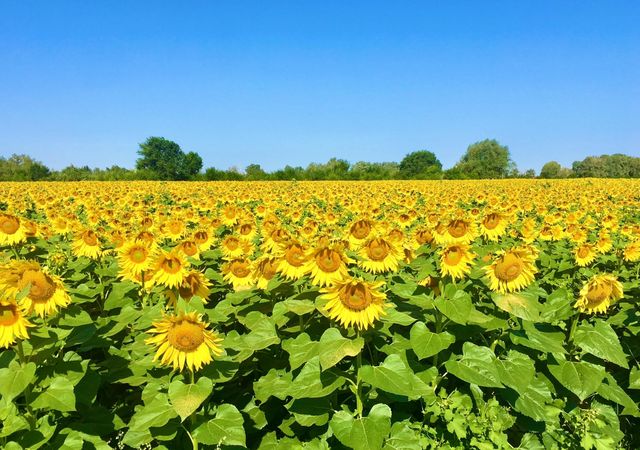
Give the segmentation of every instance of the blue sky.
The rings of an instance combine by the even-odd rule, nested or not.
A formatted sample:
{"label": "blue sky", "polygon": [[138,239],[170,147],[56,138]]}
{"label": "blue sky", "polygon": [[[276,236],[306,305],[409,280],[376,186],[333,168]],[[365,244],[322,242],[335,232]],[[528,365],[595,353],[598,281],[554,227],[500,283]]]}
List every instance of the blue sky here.
{"label": "blue sky", "polygon": [[589,155],[619,152],[640,156],[640,1],[419,1],[211,1],[193,2],[57,1],[37,2],[16,0],[0,2],[0,156],[26,152],[53,168],[75,165],[134,167],[138,144],[150,136],[163,136],[202,156],[205,166],[224,168],[257,163],[268,169],[326,161],[333,156],[353,161],[399,161],[406,153],[421,149],[433,150],[447,168],[455,164],[470,143],[492,137],[509,147],[519,169],[540,168],[545,161],[556,160],[565,165]]}

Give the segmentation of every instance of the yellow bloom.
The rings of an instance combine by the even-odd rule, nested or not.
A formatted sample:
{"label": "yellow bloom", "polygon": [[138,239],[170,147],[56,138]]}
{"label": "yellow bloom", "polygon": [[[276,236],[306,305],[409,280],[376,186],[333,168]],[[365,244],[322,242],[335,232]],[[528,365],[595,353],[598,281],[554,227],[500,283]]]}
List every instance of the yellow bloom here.
{"label": "yellow bloom", "polygon": [[338,281],[331,287],[321,289],[322,297],[329,300],[325,307],[331,319],[337,319],[343,327],[348,327],[353,325],[361,329],[367,329],[385,313],[385,308],[389,306],[386,302],[386,294],[379,289],[385,284],[381,282],[372,283],[356,279],[350,278],[349,279]]}
{"label": "yellow bloom", "polygon": [[357,263],[366,271],[372,273],[380,273],[390,271],[394,272],[398,270],[399,262],[404,256],[398,248],[391,242],[381,237],[374,237],[364,243],[358,254],[363,258]]}
{"label": "yellow bloom", "polygon": [[184,281],[188,273],[187,270],[188,263],[184,260],[182,256],[177,253],[171,253],[163,252],[156,257],[153,266],[154,273],[153,280],[154,284],[159,284],[170,288],[179,287]]}
{"label": "yellow bloom", "polygon": [[8,214],[0,213],[0,245],[14,245],[26,241],[27,237],[25,227],[21,225],[21,221],[18,217]]}
{"label": "yellow bloom", "polygon": [[633,262],[640,260],[640,240],[631,243],[626,246],[623,253],[624,257],[624,261]]}
{"label": "yellow bloom", "polygon": [[325,243],[321,243],[318,247],[310,252],[310,257],[306,264],[306,269],[311,275],[311,283],[317,286],[326,286],[345,278],[348,277],[347,263],[348,259],[344,254],[341,248],[335,246],[331,246]]}
{"label": "yellow bloom", "polygon": [[462,278],[470,272],[471,268],[471,264],[475,255],[466,244],[451,244],[441,250],[440,269],[442,276],[450,275],[454,279]]}
{"label": "yellow bloom", "polygon": [[16,339],[27,339],[28,335],[27,328],[34,326],[24,317],[24,313],[19,305],[12,301],[0,301],[0,348],[7,348],[16,342]]}
{"label": "yellow bloom", "polygon": [[283,274],[283,276],[289,280],[296,280],[301,278],[308,273],[309,270],[306,264],[308,257],[306,248],[301,244],[293,241],[284,247],[282,256],[281,256],[278,267],[278,272]]}
{"label": "yellow bloom", "polygon": [[232,284],[235,291],[250,289],[256,283],[252,273],[253,269],[250,261],[245,258],[238,258],[230,261],[223,265],[222,270],[224,280]]}
{"label": "yellow bloom", "polygon": [[153,323],[153,327],[147,332],[154,335],[144,341],[148,344],[153,345],[157,348],[154,361],[160,360],[162,365],[172,366],[174,370],[182,371],[185,367],[193,373],[212,361],[211,353],[219,357],[222,353],[221,340],[216,333],[206,329],[209,325],[202,321],[202,317],[195,313],[181,314],[164,316],[160,321]]}
{"label": "yellow bloom", "polygon": [[593,245],[585,243],[575,248],[574,253],[576,264],[581,267],[585,267],[594,261],[597,255],[597,253]]}
{"label": "yellow bloom", "polygon": [[606,312],[611,303],[623,297],[623,288],[621,284],[614,275],[602,274],[593,276],[583,287],[580,292],[580,296],[574,306],[582,312],[595,313],[602,312]]}
{"label": "yellow bloom", "polygon": [[135,276],[143,272],[148,272],[150,269],[155,256],[155,247],[149,248],[146,243],[139,241],[134,242],[129,242],[121,246],[118,252],[118,261],[121,271]]}
{"label": "yellow bloom", "polygon": [[520,290],[532,283],[537,269],[534,264],[534,260],[530,253],[524,250],[515,248],[508,251],[501,251],[491,265],[487,266],[485,270],[488,280],[490,289],[495,292],[507,293]]}
{"label": "yellow bloom", "polygon": [[91,259],[98,259],[103,253],[101,249],[97,234],[91,230],[85,230],[72,242],[71,247],[74,255],[87,257]]}

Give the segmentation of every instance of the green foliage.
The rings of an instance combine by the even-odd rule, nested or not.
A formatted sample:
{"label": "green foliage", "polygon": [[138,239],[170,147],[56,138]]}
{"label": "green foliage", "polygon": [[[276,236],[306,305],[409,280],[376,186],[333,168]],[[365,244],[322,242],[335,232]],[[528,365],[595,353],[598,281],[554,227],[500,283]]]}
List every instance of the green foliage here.
{"label": "green foliage", "polygon": [[402,179],[439,179],[442,175],[442,165],[434,153],[424,150],[408,153],[402,160],[399,165],[399,174]]}
{"label": "green foliage", "polygon": [[571,177],[572,173],[571,169],[563,168],[557,161],[551,161],[546,163],[542,168],[540,174],[540,178],[550,179],[567,178]]}
{"label": "green foliage", "polygon": [[495,178],[506,178],[515,167],[510,155],[508,147],[501,145],[494,139],[488,139],[475,143],[469,146],[466,152],[454,167],[454,171],[449,174],[453,178],[452,174],[464,174],[464,178],[480,179]]}
{"label": "green foliage", "polygon": [[50,171],[46,166],[26,155],[20,155],[14,154],[8,158],[0,157],[0,180],[9,181],[34,181],[46,179],[50,175]]}
{"label": "green foliage", "polygon": [[187,180],[197,175],[202,167],[202,159],[197,153],[191,152],[185,154],[177,143],[161,137],[151,137],[141,144],[138,153],[140,157],[136,162],[136,169],[148,171],[153,174],[155,179],[164,180]]}
{"label": "green foliage", "polygon": [[572,169],[574,177],[590,177],[613,178],[636,178],[640,177],[640,157],[636,157],[619,154],[612,155],[590,156],[581,161],[577,161],[573,163]]}

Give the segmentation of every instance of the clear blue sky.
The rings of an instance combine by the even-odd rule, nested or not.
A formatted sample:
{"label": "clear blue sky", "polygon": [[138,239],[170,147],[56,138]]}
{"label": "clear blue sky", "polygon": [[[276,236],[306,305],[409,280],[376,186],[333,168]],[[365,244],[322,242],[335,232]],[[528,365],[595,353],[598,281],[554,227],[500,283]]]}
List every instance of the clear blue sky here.
{"label": "clear blue sky", "polygon": [[0,2],[0,156],[26,152],[53,168],[75,165],[134,167],[138,144],[150,136],[163,136],[202,156],[205,166],[223,168],[258,163],[268,170],[284,166],[322,162],[333,156],[353,161],[399,161],[406,153],[420,149],[433,150],[447,168],[456,162],[470,143],[492,137],[509,146],[519,169],[539,168],[552,158],[565,165],[589,155],[619,152],[640,156],[640,1],[325,1],[204,1],[200,2],[124,1],[41,1],[13,0]]}

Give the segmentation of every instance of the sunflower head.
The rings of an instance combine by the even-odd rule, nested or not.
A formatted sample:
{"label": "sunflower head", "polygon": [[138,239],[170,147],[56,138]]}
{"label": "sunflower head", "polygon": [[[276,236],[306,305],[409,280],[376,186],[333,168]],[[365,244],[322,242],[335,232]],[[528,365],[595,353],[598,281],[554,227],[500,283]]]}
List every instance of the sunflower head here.
{"label": "sunflower head", "polygon": [[23,339],[27,339],[28,337],[27,328],[34,326],[24,317],[24,313],[21,307],[13,301],[0,301],[0,348],[7,348],[16,342],[16,338]]}
{"label": "sunflower head", "polygon": [[194,372],[212,361],[211,352],[217,356],[222,355],[222,349],[219,344],[221,340],[215,333],[207,329],[209,325],[202,320],[201,316],[195,313],[166,315],[162,320],[153,323],[153,327],[147,332],[153,335],[144,342],[153,345],[157,348],[154,361],[159,360],[162,365],[172,366],[174,370],[182,371],[185,367]]}
{"label": "sunflower head", "polygon": [[623,289],[622,285],[615,276],[607,274],[594,275],[581,289],[579,298],[574,306],[582,312],[586,312],[591,313],[606,312],[611,303],[623,297]]}
{"label": "sunflower head", "polygon": [[386,302],[386,294],[379,289],[385,284],[381,282],[373,283],[357,279],[349,278],[344,280],[338,281],[332,286],[328,288],[324,288],[320,291],[328,301],[325,307],[331,319],[337,319],[343,327],[348,327],[353,325],[361,329],[367,329],[385,313],[385,308],[389,306]]}
{"label": "sunflower head", "polygon": [[491,291],[504,293],[517,291],[522,289],[533,282],[536,269],[534,262],[534,257],[527,251],[523,249],[513,248],[513,249],[500,252],[492,264],[485,268]]}

